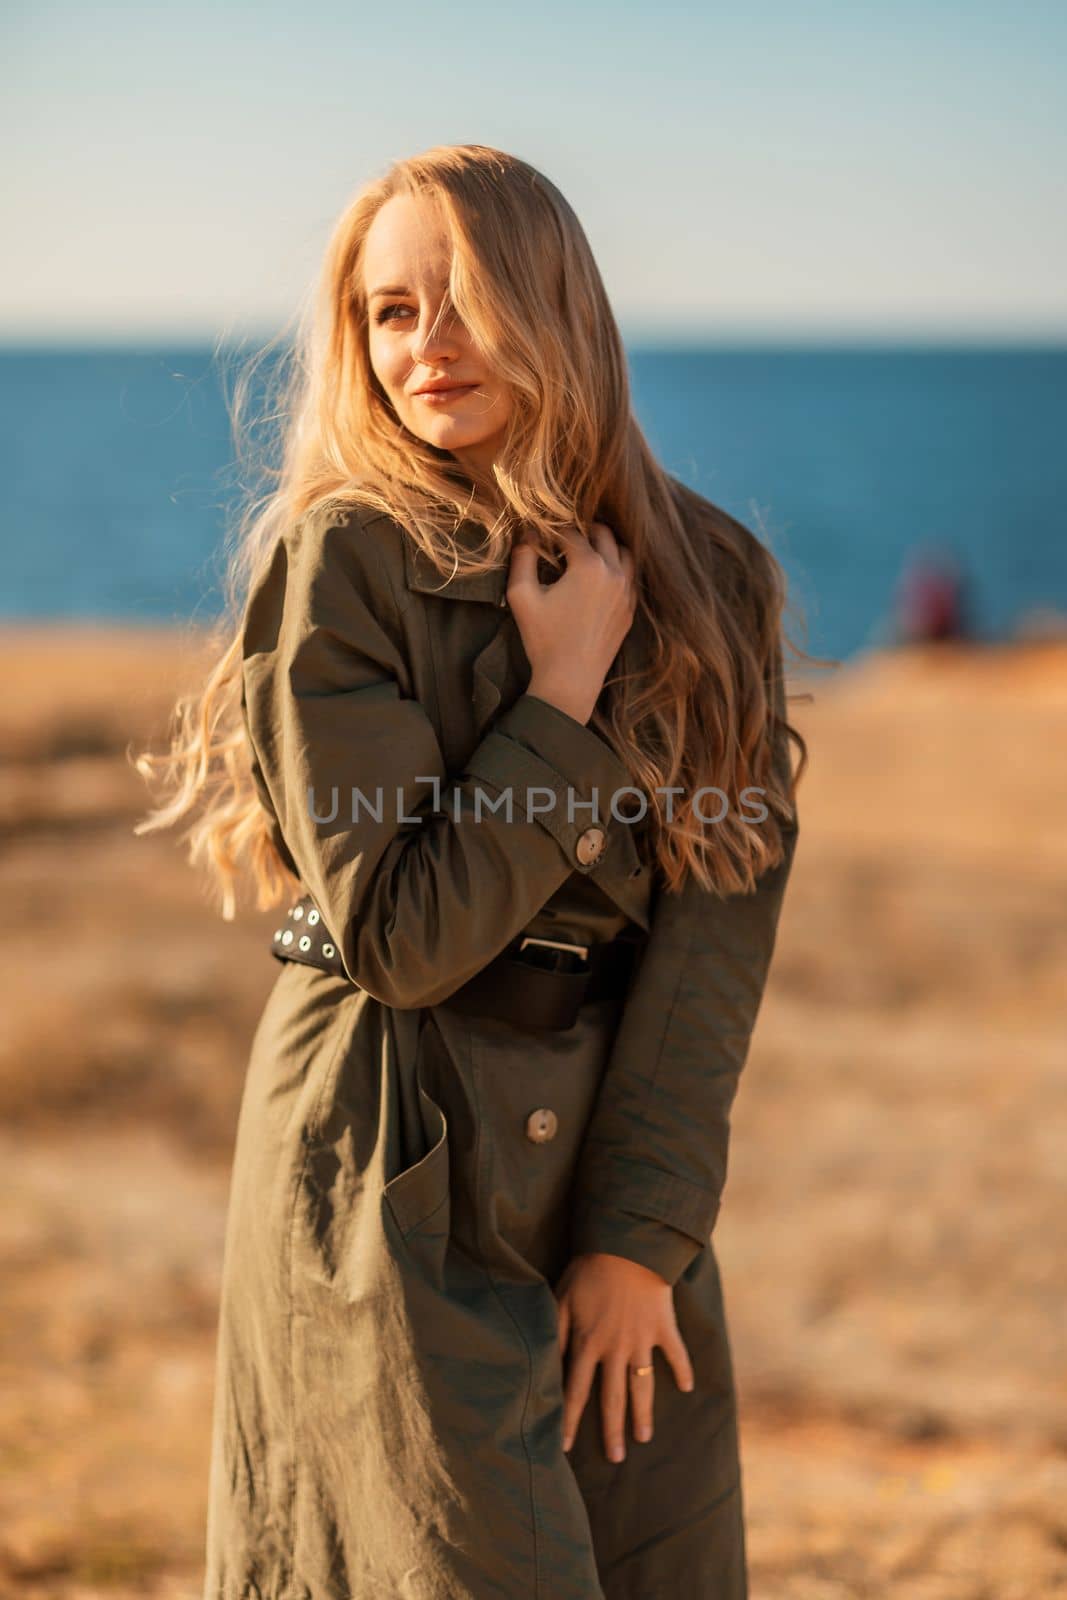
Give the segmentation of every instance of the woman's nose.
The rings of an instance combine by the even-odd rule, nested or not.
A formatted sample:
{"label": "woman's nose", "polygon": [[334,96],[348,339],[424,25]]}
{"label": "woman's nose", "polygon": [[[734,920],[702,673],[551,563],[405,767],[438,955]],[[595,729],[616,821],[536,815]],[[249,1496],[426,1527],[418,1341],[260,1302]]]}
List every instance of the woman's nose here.
{"label": "woman's nose", "polygon": [[457,329],[446,319],[435,329],[430,327],[424,335],[415,337],[412,348],[413,359],[417,362],[432,364],[434,360],[441,357],[455,356],[459,354]]}

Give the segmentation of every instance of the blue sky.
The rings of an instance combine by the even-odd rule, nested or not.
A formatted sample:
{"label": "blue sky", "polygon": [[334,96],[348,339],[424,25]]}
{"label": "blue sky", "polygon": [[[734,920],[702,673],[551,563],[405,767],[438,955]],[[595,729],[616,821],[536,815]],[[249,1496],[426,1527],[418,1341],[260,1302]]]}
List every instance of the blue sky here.
{"label": "blue sky", "polygon": [[314,278],[331,225],[357,188],[396,157],[438,143],[479,141],[527,158],[560,185],[581,217],[628,338],[1067,338],[1067,218],[1062,195],[1065,166],[1067,7],[1061,4],[730,4],[423,4],[126,4],[6,4],[0,12],[0,82],[7,161],[5,249],[0,257],[0,338],[94,341],[269,336],[285,324]]}

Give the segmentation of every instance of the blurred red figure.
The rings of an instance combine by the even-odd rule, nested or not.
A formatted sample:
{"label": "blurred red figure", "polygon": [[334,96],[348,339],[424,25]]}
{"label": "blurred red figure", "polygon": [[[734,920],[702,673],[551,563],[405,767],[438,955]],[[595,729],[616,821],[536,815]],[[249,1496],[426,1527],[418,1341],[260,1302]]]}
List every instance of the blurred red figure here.
{"label": "blurred red figure", "polygon": [[913,557],[902,576],[898,590],[896,612],[896,631],[898,642],[912,643],[960,639],[968,636],[963,603],[965,581],[958,564],[952,556],[921,553]]}

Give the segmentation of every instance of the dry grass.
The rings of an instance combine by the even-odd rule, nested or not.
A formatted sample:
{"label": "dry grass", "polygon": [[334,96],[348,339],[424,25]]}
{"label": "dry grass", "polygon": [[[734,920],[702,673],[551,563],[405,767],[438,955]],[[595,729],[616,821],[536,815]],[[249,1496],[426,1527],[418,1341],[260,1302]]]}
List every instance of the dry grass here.
{"label": "dry grass", "polygon": [[[736,1109],[727,1200],[717,1229],[740,1389],[753,1600],[1047,1600],[1067,1592],[1067,1390],[1062,1229],[1067,1183],[1067,647],[1037,646],[874,656],[815,687],[815,704],[794,709],[813,754],[801,799],[802,839],[774,969]],[[222,923],[171,836],[133,837],[146,792],[122,755],[128,740],[161,739],[172,688],[197,670],[188,636],[148,630],[8,628],[0,637],[0,664],[12,689],[0,711],[0,822],[5,834],[0,920],[5,939],[0,1252],[7,1291],[0,1346],[5,1381],[0,1416],[0,1596],[198,1599],[219,1268],[234,1121],[251,1032],[277,970],[268,953],[269,914]]]}

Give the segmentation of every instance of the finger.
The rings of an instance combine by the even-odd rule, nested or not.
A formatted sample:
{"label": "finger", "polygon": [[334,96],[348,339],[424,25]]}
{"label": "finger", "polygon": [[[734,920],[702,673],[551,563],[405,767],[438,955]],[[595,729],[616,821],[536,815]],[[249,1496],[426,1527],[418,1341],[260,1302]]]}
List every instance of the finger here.
{"label": "finger", "polygon": [[666,1334],[659,1341],[671,1366],[678,1388],[687,1392],[691,1391],[695,1385],[694,1374],[687,1348],[676,1326]]}
{"label": "finger", "polygon": [[620,567],[624,579],[628,599],[632,612],[636,611],[639,599],[635,573],[635,564],[632,552],[625,547],[619,546],[619,553]]}
{"label": "finger", "polygon": [[601,1387],[601,1417],[605,1450],[609,1460],[620,1463],[625,1457],[625,1430],[628,1399],[627,1364],[625,1358],[614,1357],[602,1366]]}
{"label": "finger", "polygon": [[537,554],[535,549],[527,543],[520,542],[513,545],[505,588],[505,596],[510,606],[541,588],[537,570]]}
{"label": "finger", "polygon": [[620,547],[609,527],[602,523],[594,522],[591,529],[590,542],[592,546],[608,566],[616,570],[620,568]]}
{"label": "finger", "polygon": [[512,546],[510,554],[510,571],[513,577],[516,573],[525,574],[536,572],[537,550],[533,543],[527,538],[523,537],[515,542]]}
{"label": "finger", "polygon": [[561,531],[560,538],[563,548],[563,553],[569,563],[595,560],[599,554],[593,543],[592,533],[587,537],[576,527],[570,527]]}
{"label": "finger", "polygon": [[588,1399],[597,1362],[597,1358],[588,1345],[572,1351],[565,1387],[563,1417],[563,1450],[570,1449]]}
{"label": "finger", "polygon": [[559,1304],[558,1313],[559,1345],[561,1358],[566,1352],[570,1332],[571,1318],[569,1302],[565,1300]]}
{"label": "finger", "polygon": [[[635,1373],[631,1370],[628,1375],[632,1425],[635,1439],[643,1443],[651,1439],[653,1431],[654,1398],[655,1382],[654,1372]],[[653,1357],[650,1352],[633,1358],[631,1366],[643,1368],[653,1366]]]}

